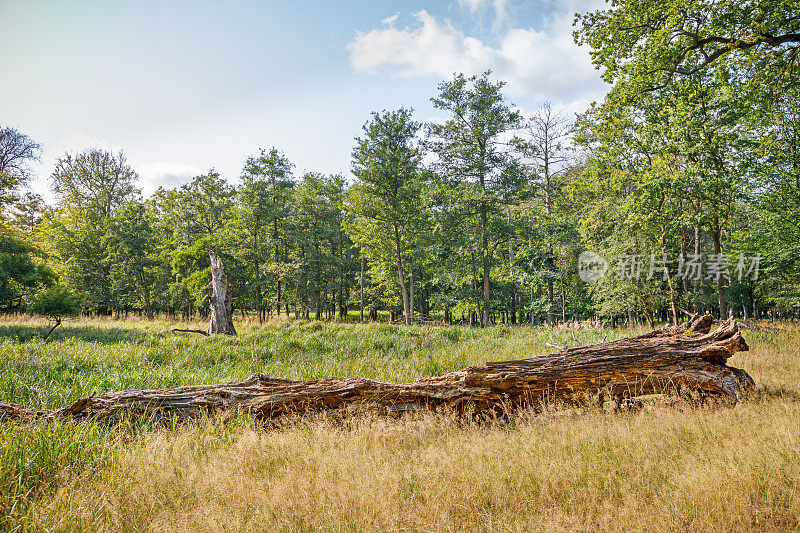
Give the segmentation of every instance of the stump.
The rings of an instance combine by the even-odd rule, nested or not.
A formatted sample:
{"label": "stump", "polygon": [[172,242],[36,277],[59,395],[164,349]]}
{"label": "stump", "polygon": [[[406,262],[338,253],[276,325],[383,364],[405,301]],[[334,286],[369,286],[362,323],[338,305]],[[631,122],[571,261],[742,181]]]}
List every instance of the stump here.
{"label": "stump", "polygon": [[218,258],[212,250],[209,250],[212,277],[209,287],[212,291],[209,297],[210,313],[210,320],[208,330],[209,335],[217,333],[231,335],[236,334],[232,318],[232,304],[230,290],[228,285],[227,276],[224,272],[221,258]]}
{"label": "stump", "polygon": [[254,374],[244,381],[211,385],[198,385],[159,390],[130,390],[81,399],[68,406],[49,412],[35,412],[10,404],[0,404],[0,418],[20,419],[47,418],[110,418],[122,413],[145,413],[159,417],[189,418],[203,415],[246,413],[258,420],[267,420],[291,414],[316,414],[341,415],[366,412],[397,413],[428,410],[444,410],[477,414],[503,414],[519,408],[538,408],[550,402],[582,403],[591,398],[610,397],[619,401],[649,394],[680,394],[691,392],[738,403],[755,382],[746,372],[726,365],[727,359],[736,352],[749,349],[732,317],[710,333],[712,318],[708,315],[694,317],[684,326],[666,326],[646,334],[590,346],[566,349],[549,356],[502,362],[491,362],[436,377],[423,378],[407,384],[386,383],[357,377],[332,378],[298,381],[262,374]]}

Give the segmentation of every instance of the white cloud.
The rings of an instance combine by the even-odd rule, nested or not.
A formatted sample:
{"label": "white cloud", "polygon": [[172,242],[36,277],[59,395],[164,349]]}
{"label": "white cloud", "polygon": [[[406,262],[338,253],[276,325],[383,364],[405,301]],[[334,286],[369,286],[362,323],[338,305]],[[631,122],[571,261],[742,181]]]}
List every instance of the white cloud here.
{"label": "white cloud", "polygon": [[63,140],[56,145],[54,152],[56,157],[60,157],[67,153],[79,153],[89,149],[98,149],[117,153],[121,148],[118,146],[114,146],[94,136],[83,134],[75,134]]}
{"label": "white cloud", "polygon": [[158,187],[173,188],[188,182],[194,177],[203,174],[208,170],[203,170],[193,166],[180,163],[168,162],[145,163],[135,162],[131,162],[131,165],[140,177],[140,186],[145,197],[153,193]]}
{"label": "white cloud", "polygon": [[469,8],[471,12],[475,12],[483,5],[488,2],[485,0],[459,0],[459,4],[463,7],[465,6]]}
{"label": "white cloud", "polygon": [[399,16],[399,12],[393,15],[386,18],[381,21],[384,24],[392,26],[396,20],[397,20]]}
{"label": "white cloud", "polygon": [[[359,33],[348,46],[352,66],[358,71],[388,70],[392,74],[403,77],[432,76],[447,79],[457,72],[475,74],[491,69],[497,78],[508,82],[507,91],[511,96],[525,96],[537,100],[548,100],[565,105],[601,98],[607,89],[592,65],[587,51],[577,46],[572,39],[572,10],[560,10],[546,20],[541,30],[530,28],[510,28],[502,34],[497,45],[492,46],[476,38],[466,35],[446,20],[440,20],[423,10],[415,14],[418,23],[415,27],[375,29],[367,33]],[[466,3],[478,5],[487,0],[461,0]]]}
{"label": "white cloud", "polygon": [[508,0],[459,0],[459,4],[463,7],[468,8],[471,13],[475,13],[484,8],[490,7],[494,10],[495,20],[494,27],[499,28],[502,23],[507,19],[507,12]]}

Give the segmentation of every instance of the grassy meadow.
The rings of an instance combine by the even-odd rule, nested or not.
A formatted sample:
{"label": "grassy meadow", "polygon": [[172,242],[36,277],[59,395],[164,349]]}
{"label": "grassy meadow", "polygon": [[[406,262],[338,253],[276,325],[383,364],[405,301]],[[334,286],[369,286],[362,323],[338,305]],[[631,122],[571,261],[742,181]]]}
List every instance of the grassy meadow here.
{"label": "grassy meadow", "polygon": [[[631,531],[765,531],[800,530],[800,331],[787,325],[782,331],[744,331],[752,351],[735,355],[728,363],[748,370],[758,387],[740,406],[722,409],[651,406],[637,413],[615,413],[608,410],[554,411],[502,421],[471,423],[438,414],[399,419],[363,417],[345,421],[289,421],[277,427],[256,427],[244,419],[225,423],[209,420],[164,428],[133,419],[113,425],[64,422],[0,425],[0,529],[63,531]],[[529,357],[553,352],[545,343],[574,346],[631,335],[629,330],[574,330],[542,327],[432,328],[291,321],[265,325],[237,321],[238,336],[230,338],[171,333],[171,322],[96,320],[70,320],[43,343],[46,321],[20,318],[0,320],[0,400],[38,409],[54,408],[90,394],[130,388],[156,388],[239,380],[257,371],[298,379],[351,374],[387,381],[407,381],[493,360]]]}

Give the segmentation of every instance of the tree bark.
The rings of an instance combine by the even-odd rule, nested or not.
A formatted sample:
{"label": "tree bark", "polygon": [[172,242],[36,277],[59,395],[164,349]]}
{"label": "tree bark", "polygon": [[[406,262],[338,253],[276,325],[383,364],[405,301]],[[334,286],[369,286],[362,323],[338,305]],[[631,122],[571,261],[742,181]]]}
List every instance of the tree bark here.
{"label": "tree bark", "polygon": [[48,412],[36,412],[11,404],[0,404],[0,418],[110,418],[126,412],[143,413],[166,418],[185,418],[214,414],[247,413],[256,420],[268,420],[291,414],[345,415],[364,412],[395,413],[431,410],[451,410],[460,413],[498,415],[510,413],[519,408],[539,408],[548,403],[572,404],[608,398],[618,401],[648,394],[681,394],[693,391],[701,396],[738,402],[755,383],[746,372],[726,365],[726,360],[736,352],[748,349],[734,319],[727,320],[711,333],[712,316],[695,316],[683,326],[667,326],[640,336],[583,347],[566,349],[549,356],[512,361],[487,363],[436,377],[423,378],[408,384],[384,383],[358,377],[332,378],[298,381],[256,373],[243,382],[212,385],[199,385],[160,390],[130,390],[81,399],[65,407]]}
{"label": "tree bark", "polygon": [[360,259],[360,285],[359,289],[360,305],[360,322],[364,322],[364,259],[363,254]]}
{"label": "tree bark", "polygon": [[670,299],[670,309],[672,316],[672,321],[673,325],[677,325],[678,321],[678,314],[675,295],[675,288],[673,279],[671,273],[669,269],[665,264],[663,268],[664,272],[664,276],[668,282],[668,286]]}
{"label": "tree bark", "polygon": [[232,318],[232,306],[230,290],[228,285],[227,276],[224,272],[222,262],[213,251],[209,250],[212,279],[209,285],[212,290],[212,294],[209,298],[210,306],[210,321],[208,329],[208,334],[220,334],[235,335],[236,333]]}
{"label": "tree bark", "polygon": [[146,318],[152,321],[154,319],[151,302],[150,293],[145,280],[143,270],[139,274],[139,280],[141,284],[143,299],[144,297]]}
{"label": "tree bark", "polygon": [[401,291],[401,294],[403,306],[405,323],[408,324],[410,319],[410,309],[407,289],[406,287],[404,269],[401,250],[401,241],[399,231],[399,229],[396,224],[393,226],[395,245],[396,257],[398,268],[398,274]]}
{"label": "tree bark", "polygon": [[411,319],[413,320],[415,313],[414,285],[413,268],[409,274],[409,314]]}
{"label": "tree bark", "polygon": [[[548,254],[547,265],[550,274],[554,269],[554,253],[552,229],[552,204],[549,159],[550,152],[549,141],[549,124],[545,124],[544,135],[544,149],[543,153],[544,161],[543,167],[544,171],[545,187],[545,202],[547,217]],[[547,318],[548,324],[552,326],[554,322],[554,285],[552,277],[548,275],[547,289],[548,293],[548,314]]]}
{"label": "tree bark", "polygon": [[[274,260],[277,265],[280,261],[278,231],[278,220],[277,217],[273,219],[273,229],[274,251]],[[280,317],[281,311],[280,307],[281,305],[281,281],[280,274],[278,274],[276,282],[276,298],[277,316]],[[287,317],[288,319],[288,312]]]}
{"label": "tree bark", "polygon": [[[694,290],[695,294],[693,298],[693,303],[692,310],[696,312],[700,312],[701,306],[697,301],[698,296],[701,292],[703,286],[701,281],[701,277],[697,276],[694,280]],[[694,225],[694,254],[695,258],[699,258],[701,249],[700,236],[700,229],[699,225]]]}
{"label": "tree bark", "polygon": [[489,314],[491,307],[491,283],[490,279],[491,263],[491,259],[488,250],[488,237],[484,230],[483,245],[483,311],[481,317],[481,327],[489,327]]}
{"label": "tree bark", "polygon": [[[725,282],[724,277],[718,273],[717,278],[718,299],[719,307],[719,316],[720,320],[724,320],[728,316],[725,288]],[[712,229],[712,238],[715,254],[717,257],[718,262],[722,263],[721,230],[719,222],[715,220]]]}

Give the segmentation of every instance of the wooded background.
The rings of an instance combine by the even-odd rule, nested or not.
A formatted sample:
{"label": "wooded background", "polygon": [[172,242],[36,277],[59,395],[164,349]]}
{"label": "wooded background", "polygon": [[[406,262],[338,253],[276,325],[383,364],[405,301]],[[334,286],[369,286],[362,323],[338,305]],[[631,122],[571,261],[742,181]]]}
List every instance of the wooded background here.
{"label": "wooded background", "polygon": [[[605,99],[573,118],[546,104],[534,110],[518,109],[503,96],[503,84],[489,74],[455,77],[442,83],[432,101],[448,120],[427,124],[416,123],[410,108],[373,113],[352,149],[352,180],[343,175],[293,174],[294,164],[277,148],[261,149],[246,159],[240,176],[222,176],[212,170],[175,189],[162,188],[144,199],[124,155],[100,150],[63,154],[50,175],[55,204],[51,206],[24,188],[41,147],[13,126],[0,127],[0,312],[23,312],[55,286],[73,296],[82,313],[190,316],[209,313],[203,302],[209,277],[209,248],[224,260],[235,310],[264,319],[278,314],[329,319],[356,310],[362,319],[377,319],[381,310],[396,319],[416,315],[474,324],[551,322],[602,317],[613,322],[675,320],[681,308],[724,316],[797,318],[800,310],[800,73],[797,66],[798,14],[793,2],[671,2],[655,5],[623,1],[608,9],[576,15],[576,42],[591,47],[593,59],[612,88]],[[577,257],[584,250],[594,251],[614,265],[634,256],[643,258],[643,274],[637,277],[609,275],[589,285],[578,278]],[[716,257],[731,261],[741,255],[761,258],[758,275],[734,276],[735,264],[727,264],[729,277],[704,270],[699,279],[684,276],[677,258],[695,255],[710,265]],[[649,278],[647,264],[652,254],[674,260]]]}

